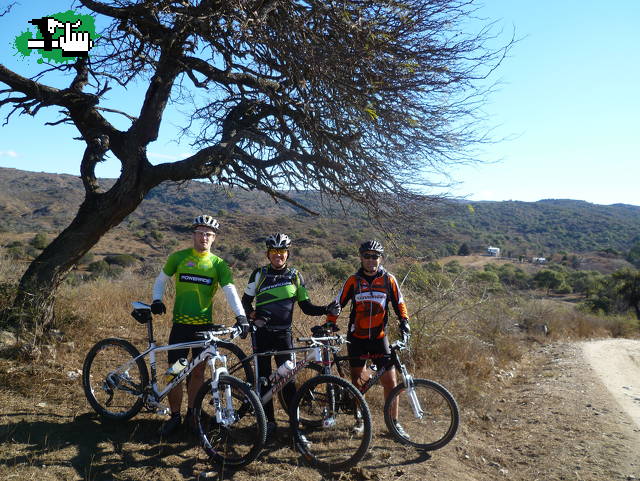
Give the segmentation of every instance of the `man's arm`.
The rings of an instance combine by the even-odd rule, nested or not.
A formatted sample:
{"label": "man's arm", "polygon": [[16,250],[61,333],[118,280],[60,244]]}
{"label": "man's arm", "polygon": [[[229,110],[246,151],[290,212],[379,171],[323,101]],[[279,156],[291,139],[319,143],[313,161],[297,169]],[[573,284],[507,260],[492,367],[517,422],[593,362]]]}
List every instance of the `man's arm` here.
{"label": "man's arm", "polygon": [[235,285],[231,283],[223,286],[222,288],[226,298],[228,304],[236,316],[245,316],[245,311],[236,290]]}
{"label": "man's arm", "polygon": [[[346,281],[341,290],[334,300],[339,305],[340,309],[344,308],[349,301],[353,294],[354,287],[353,285],[355,281],[354,276],[350,276]],[[339,315],[328,313],[327,318],[327,322],[335,323]]]}
{"label": "man's arm", "polygon": [[167,281],[171,278],[167,275],[162,270],[155,280],[152,292],[152,303],[151,307],[152,313],[157,315],[166,313],[166,307],[162,301]]}

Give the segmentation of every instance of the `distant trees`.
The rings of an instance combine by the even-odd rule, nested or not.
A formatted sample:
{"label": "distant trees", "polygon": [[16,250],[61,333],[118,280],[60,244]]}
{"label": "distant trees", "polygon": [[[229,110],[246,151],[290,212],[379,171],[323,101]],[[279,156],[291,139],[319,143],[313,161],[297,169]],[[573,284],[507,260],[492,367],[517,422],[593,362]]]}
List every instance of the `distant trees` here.
{"label": "distant trees", "polygon": [[[376,215],[397,213],[395,199],[405,208],[412,202],[424,202],[423,188],[433,185],[424,173],[465,158],[467,147],[484,138],[477,130],[476,115],[486,92],[484,80],[502,60],[510,44],[495,50],[485,48],[491,33],[487,27],[478,34],[463,34],[474,0],[339,1],[305,0],[229,0],[223,1],[79,0],[79,4],[105,27],[88,58],[82,57],[72,64],[43,65],[40,73],[19,74],[0,64],[0,108],[7,109],[7,122],[15,112],[33,116],[47,108],[60,114],[51,124],[67,123],[76,127],[86,150],[78,162],[86,195],[72,223],[32,262],[22,278],[9,320],[12,324],[28,328],[47,325],[52,319],[55,290],[73,267],[103,235],[133,212],[148,192],[162,182],[208,179],[217,184],[258,190],[306,209],[282,192],[299,189],[317,190],[321,195],[357,202]],[[182,133],[196,153],[178,161],[152,165],[147,156],[148,146],[158,138],[167,105],[176,104],[185,114]],[[135,83],[146,88],[140,111],[128,111],[128,105],[110,104],[106,93],[115,86],[125,88]],[[94,170],[109,154],[121,163],[121,174],[111,188],[102,189]],[[110,119],[119,114],[129,125],[119,129]],[[55,2],[56,9],[74,6],[75,2]]]}
{"label": "distant trees", "polygon": [[562,284],[564,279],[561,273],[555,270],[547,269],[543,269],[536,273],[533,278],[533,281],[537,287],[546,289],[547,295],[553,289],[558,289]]}
{"label": "distant trees", "polygon": [[627,255],[627,260],[631,263],[638,268],[640,268],[640,241],[638,241],[632,246]]}
{"label": "distant trees", "polygon": [[460,247],[457,254],[459,256],[466,256],[470,255],[471,251],[467,243],[463,243]]}
{"label": "distant trees", "polygon": [[640,320],[640,270],[622,269],[622,270],[615,272],[612,276],[615,286],[617,292],[628,307],[634,309],[637,319]]}

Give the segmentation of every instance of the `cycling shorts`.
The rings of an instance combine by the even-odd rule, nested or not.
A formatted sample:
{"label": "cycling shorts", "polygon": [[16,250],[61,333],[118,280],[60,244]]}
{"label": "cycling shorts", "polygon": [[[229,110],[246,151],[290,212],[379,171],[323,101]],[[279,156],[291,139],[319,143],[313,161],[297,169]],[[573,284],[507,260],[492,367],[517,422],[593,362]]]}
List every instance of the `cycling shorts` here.
{"label": "cycling shorts", "polygon": [[[369,359],[372,363],[376,364],[379,368],[383,366],[388,362],[388,359],[381,356],[383,355],[391,353],[388,340],[386,336],[381,339],[361,339],[350,336],[348,340],[347,349],[349,358],[374,355],[378,355],[381,357],[370,359]],[[365,358],[361,359],[349,359],[350,365],[352,368],[357,367],[364,367],[367,360],[368,359]]]}
{"label": "cycling shorts", "polygon": [[[213,324],[198,324],[200,325],[173,323],[169,338],[169,344],[174,344],[199,340],[204,339],[196,333],[212,329]],[[181,358],[187,358],[189,352],[189,348],[184,349],[176,349],[167,351],[168,353],[168,360],[169,366]],[[205,349],[201,347],[199,348],[192,348],[192,358],[196,357]]]}

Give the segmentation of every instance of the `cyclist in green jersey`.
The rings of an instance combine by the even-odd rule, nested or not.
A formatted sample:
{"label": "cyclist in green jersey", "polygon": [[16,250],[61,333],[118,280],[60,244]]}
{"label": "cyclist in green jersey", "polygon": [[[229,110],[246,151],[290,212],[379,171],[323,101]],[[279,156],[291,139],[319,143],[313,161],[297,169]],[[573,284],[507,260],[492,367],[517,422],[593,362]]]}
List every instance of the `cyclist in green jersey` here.
{"label": "cyclist in green jersey", "polygon": [[[340,309],[338,302],[334,301],[326,306],[318,306],[311,303],[301,274],[295,269],[287,265],[291,240],[286,234],[277,233],[266,238],[268,265],[255,269],[252,273],[242,299],[243,307],[257,328],[252,335],[253,348],[254,352],[263,352],[292,349],[292,339],[291,328],[295,303],[297,303],[305,314],[312,316],[320,316],[330,314],[339,315]],[[277,427],[275,419],[273,402],[269,401],[264,407],[267,418],[267,438],[271,439]],[[258,360],[258,375],[266,380],[272,372],[270,356],[260,356]],[[295,386],[290,382],[283,390],[283,395],[288,405],[295,394]],[[278,367],[290,359],[290,355],[274,356]],[[269,386],[262,386],[265,393]],[[255,310],[252,304],[255,298]]]}
{"label": "cyclist in green jersey", "polygon": [[[171,277],[175,277],[175,298],[173,310],[173,324],[169,339],[169,344],[198,340],[197,333],[212,327],[212,299],[218,287],[222,288],[229,305],[236,316],[236,326],[242,327],[242,336],[247,337],[249,326],[244,310],[234,285],[231,272],[226,262],[211,252],[211,248],[219,228],[217,220],[207,215],[202,215],[195,218],[192,224],[192,235],[193,247],[176,252],[170,255],[154,284],[151,309],[155,315],[166,313],[166,308],[162,300],[166,284]],[[162,436],[170,435],[182,423],[181,410],[183,388],[180,383],[167,395],[172,417],[159,429]],[[194,369],[187,379],[188,410],[186,420],[193,429],[193,404],[197,393],[203,383],[205,363],[202,363]],[[168,364],[172,365],[181,358],[187,358],[188,349],[168,350]],[[203,350],[193,348],[191,355],[195,358]]]}

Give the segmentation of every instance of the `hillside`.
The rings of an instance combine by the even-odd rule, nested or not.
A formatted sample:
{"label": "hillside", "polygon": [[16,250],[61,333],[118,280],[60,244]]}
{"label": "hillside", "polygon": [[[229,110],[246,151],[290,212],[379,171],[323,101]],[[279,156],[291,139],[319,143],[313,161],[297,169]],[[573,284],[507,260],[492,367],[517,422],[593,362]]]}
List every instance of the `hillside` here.
{"label": "hillside", "polygon": [[[330,212],[331,206],[322,204],[315,193],[294,193],[296,200],[323,215],[317,217],[282,202],[276,204],[263,193],[221,189],[210,184],[196,181],[180,185],[164,184],[153,190],[138,209],[94,249],[96,254],[133,253],[144,257],[161,255],[182,239],[187,220],[198,212],[209,212],[219,218],[224,230],[217,243],[218,249],[241,259],[251,255],[267,232],[281,230],[290,233],[296,240],[297,254],[305,258],[307,248],[314,247],[314,255],[326,260],[348,256],[362,239],[375,235],[376,230],[356,212]],[[559,253],[585,254],[605,250],[609,257],[624,256],[640,238],[640,207],[620,204],[606,206],[571,200],[544,200],[536,202],[477,202],[449,201],[429,206],[429,211],[410,225],[387,226],[396,234],[397,246],[391,249],[394,255],[412,255],[427,259],[455,254],[462,243],[467,243],[474,253],[483,253],[488,245],[500,246],[504,256],[549,256]],[[0,246],[16,240],[25,241],[39,231],[51,238],[70,222],[83,197],[82,183],[78,177],[0,168]],[[100,181],[106,188],[114,181],[108,179]]]}

